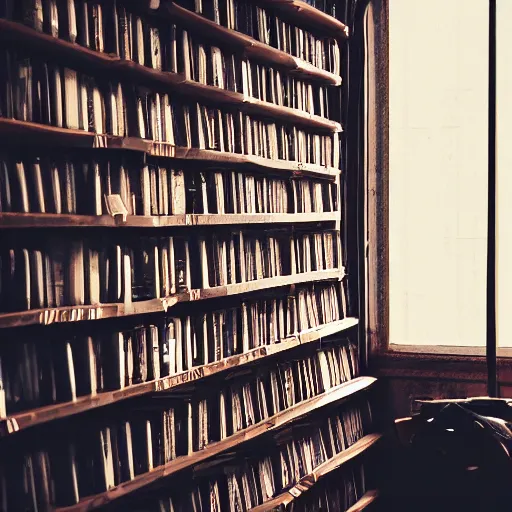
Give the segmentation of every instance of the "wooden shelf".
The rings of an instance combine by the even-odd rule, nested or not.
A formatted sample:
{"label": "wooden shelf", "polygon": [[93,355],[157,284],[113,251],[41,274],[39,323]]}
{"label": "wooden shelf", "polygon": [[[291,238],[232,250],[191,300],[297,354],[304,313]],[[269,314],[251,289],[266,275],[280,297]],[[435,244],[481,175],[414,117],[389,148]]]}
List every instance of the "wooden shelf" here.
{"label": "wooden shelf", "polygon": [[361,512],[368,509],[379,497],[379,490],[370,490],[365,493],[353,506],[349,508],[346,512]]}
{"label": "wooden shelf", "polygon": [[233,356],[188,370],[174,375],[124,388],[120,390],[104,392],[96,395],[79,397],[74,401],[51,405],[14,414],[0,420],[0,437],[5,436],[44,423],[81,413],[93,409],[106,406],[123,400],[156,392],[164,391],[200,380],[206,377],[226,371],[294,348],[298,346],[313,342],[356,326],[359,321],[355,318],[345,318],[345,319],[302,332],[274,344],[255,348],[245,353]]}
{"label": "wooden shelf", "polygon": [[331,405],[370,387],[377,380],[371,377],[359,377],[334,388],[309,400],[300,403],[261,422],[239,432],[222,441],[211,443],[204,449],[187,456],[182,456],[162,466],[157,467],[150,472],[140,475],[129,481],[115,487],[106,492],[84,498],[77,505],[55,509],[60,512],[73,512],[93,510],[169,476],[179,471],[193,466],[207,459],[239,445],[282,427],[321,408]]}
{"label": "wooden shelf", "polygon": [[321,11],[301,0],[256,0],[261,4],[272,8],[280,12],[288,18],[303,25],[315,28],[319,30],[327,32],[333,36],[340,39],[347,39],[349,36],[349,27],[335,18]]}
{"label": "wooden shelf", "polygon": [[313,472],[305,476],[295,485],[288,490],[263,504],[251,509],[251,512],[268,512],[278,509],[278,507],[287,505],[312,488],[321,478],[334,471],[344,464],[360,455],[369,449],[384,436],[379,433],[373,433],[365,436],[347,449],[342,451],[316,468]]}
{"label": "wooden shelf", "polygon": [[62,63],[77,66],[81,65],[119,78],[123,76],[135,81],[171,89],[197,101],[212,103],[220,107],[226,107],[238,109],[248,114],[267,117],[311,129],[332,132],[342,132],[340,123],[296,109],[277,105],[250,97],[240,93],[231,91],[185,79],[182,75],[168,72],[163,72],[111,55],[93,51],[79,45],[68,42],[37,31],[18,23],[0,19],[0,38],[34,48],[38,51],[44,50],[58,56]]}
{"label": "wooden shelf", "polygon": [[127,216],[125,223],[121,216],[115,216],[103,215],[99,216],[85,215],[34,213],[0,213],[0,229],[18,228],[35,228],[100,227],[153,228],[162,227],[203,226],[249,224],[266,224],[335,222],[341,218],[341,212],[325,212],[321,213],[260,214],[190,214],[166,216]]}
{"label": "wooden shelf", "polygon": [[166,143],[130,137],[121,137],[50,126],[35,123],[4,118],[0,118],[0,136],[3,141],[15,144],[29,144],[47,147],[59,147],[126,150],[139,152],[158,157],[170,158],[174,160],[200,162],[212,168],[230,167],[241,167],[278,174],[285,172],[297,176],[311,176],[334,181],[340,173],[340,169],[295,161],[276,160],[255,156],[176,146]]}
{"label": "wooden shelf", "polygon": [[165,2],[161,7],[161,12],[164,8],[172,18],[180,20],[184,26],[202,34],[207,37],[222,43],[228,47],[235,48],[239,51],[243,51],[247,58],[253,58],[273,66],[278,66],[284,68],[290,73],[302,78],[320,81],[329,85],[338,86],[343,82],[340,76],[318,68],[307,62],[275,48],[258,41],[251,37],[240,32],[226,28],[200,15],[190,11],[172,2]]}
{"label": "wooden shelf", "polygon": [[194,289],[163,298],[153,299],[137,302],[131,304],[115,303],[93,305],[69,306],[54,308],[46,308],[0,314],[0,328],[7,328],[31,325],[48,325],[52,324],[94,320],[152,313],[166,312],[177,303],[209,299],[249,293],[261,290],[296,284],[332,280],[341,280],[344,275],[344,268],[338,269],[317,271],[286,276],[280,276],[204,289]]}
{"label": "wooden shelf", "polygon": [[[235,48],[238,52],[243,51],[246,57],[254,58],[272,65],[277,65],[286,69],[286,71],[300,78],[319,81],[328,85],[339,86],[343,82],[340,76],[318,68],[311,64],[282,51],[260,42],[239,32],[225,28],[199,15],[172,3],[166,5],[167,14],[179,20],[186,26],[190,28],[199,29],[206,37],[220,41],[230,48]],[[0,19],[0,39],[30,45],[39,51],[58,56],[62,63],[76,64],[78,63],[91,69],[104,70],[112,70],[113,64],[118,69],[125,71],[136,72],[140,66],[153,74],[159,72],[139,65],[131,61],[122,60],[117,56],[95,51],[79,45],[37,31],[21,24],[2,19]],[[173,86],[185,81],[182,75],[171,73],[158,73],[163,76],[172,75],[165,79],[171,81]]]}

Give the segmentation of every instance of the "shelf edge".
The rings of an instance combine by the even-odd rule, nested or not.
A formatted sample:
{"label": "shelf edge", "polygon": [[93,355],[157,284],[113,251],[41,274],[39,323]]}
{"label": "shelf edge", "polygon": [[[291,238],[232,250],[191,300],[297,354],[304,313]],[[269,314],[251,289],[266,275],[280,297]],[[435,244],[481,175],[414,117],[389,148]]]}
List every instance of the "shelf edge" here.
{"label": "shelf edge", "polygon": [[8,212],[0,213],[0,229],[45,228],[65,228],[69,227],[92,228],[98,227],[115,228],[156,228],[202,226],[220,225],[267,224],[334,222],[341,216],[341,212],[288,213],[224,214],[182,214],[163,216],[145,216],[139,215],[127,216],[125,223],[120,216],[114,217],[106,214],[100,216],[73,214],[30,213]]}
{"label": "shelf edge", "polygon": [[[283,106],[249,97],[244,96],[244,94],[186,79],[181,75],[177,73],[159,71],[137,63],[108,54],[94,51],[76,44],[51,36],[19,23],[0,18],[0,34],[2,39],[25,44],[29,43],[33,47],[43,46],[47,51],[52,51],[72,61],[78,59],[85,65],[99,68],[115,74],[121,73],[137,79],[167,87],[196,100],[211,102],[227,107],[237,107],[252,115],[271,116],[284,122],[289,122],[324,131],[338,132],[342,131],[340,123],[330,119],[308,113],[299,109]],[[309,76],[315,76],[316,72],[305,64],[303,73]]]}
{"label": "shelf edge", "polygon": [[296,284],[333,280],[341,280],[344,276],[344,268],[329,270],[324,270],[291,275],[266,278],[212,288],[194,289],[163,298],[158,298],[137,302],[127,305],[123,303],[114,303],[94,305],[80,305],[38,309],[8,313],[0,313],[0,329],[30,325],[48,325],[58,323],[99,320],[107,318],[123,317],[151,313],[167,312],[169,308],[179,303],[223,297],[254,292],[263,289],[269,289]]}
{"label": "shelf edge", "polygon": [[[266,158],[250,155],[176,146],[167,143],[131,137],[120,137],[52,126],[0,117],[0,135],[7,139],[11,136],[16,135],[16,140],[26,137],[36,137],[37,143],[48,146],[90,149],[111,149],[132,151],[144,153],[153,156],[188,161],[207,163],[216,168],[236,165],[253,167],[263,171],[271,171],[276,174],[287,172],[297,176],[312,176],[333,181],[340,175],[341,171],[337,168],[301,162]],[[25,139],[24,143],[32,142]]]}

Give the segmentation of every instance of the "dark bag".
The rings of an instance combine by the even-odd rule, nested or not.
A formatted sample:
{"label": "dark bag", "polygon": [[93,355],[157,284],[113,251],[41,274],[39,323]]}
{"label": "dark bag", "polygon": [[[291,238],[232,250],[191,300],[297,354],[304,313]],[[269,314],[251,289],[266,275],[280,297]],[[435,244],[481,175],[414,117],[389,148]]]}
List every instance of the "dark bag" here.
{"label": "dark bag", "polygon": [[414,418],[415,425],[408,442],[407,453],[396,485],[402,488],[401,496],[406,495],[406,506],[400,510],[485,512],[512,511],[512,422],[512,408],[508,400],[480,398],[477,399],[429,401],[422,403],[420,414]]}

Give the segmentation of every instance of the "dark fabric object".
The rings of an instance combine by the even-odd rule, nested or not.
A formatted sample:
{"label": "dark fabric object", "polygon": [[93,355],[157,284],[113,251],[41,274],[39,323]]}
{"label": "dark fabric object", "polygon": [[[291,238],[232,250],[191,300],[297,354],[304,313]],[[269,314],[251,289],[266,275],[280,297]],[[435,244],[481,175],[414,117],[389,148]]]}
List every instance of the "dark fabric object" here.
{"label": "dark fabric object", "polygon": [[462,511],[466,512],[487,511],[497,512],[510,510],[512,499],[512,427],[505,422],[512,419],[512,410],[506,401],[481,401],[471,403],[425,404],[416,423],[416,428],[399,460],[394,461],[394,493],[393,504],[395,510],[436,511]]}

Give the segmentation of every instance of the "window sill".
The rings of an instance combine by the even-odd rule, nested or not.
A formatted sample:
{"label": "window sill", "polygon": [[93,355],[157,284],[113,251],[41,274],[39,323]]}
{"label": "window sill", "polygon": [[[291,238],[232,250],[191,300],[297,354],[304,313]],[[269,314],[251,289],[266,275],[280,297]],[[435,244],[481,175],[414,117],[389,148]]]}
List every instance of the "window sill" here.
{"label": "window sill", "polygon": [[[487,382],[487,371],[484,347],[463,347],[392,345],[388,351],[373,354],[370,360],[370,374],[382,377],[446,380],[481,382]],[[498,350],[498,379],[501,384],[512,384],[512,348],[503,348]]]}

